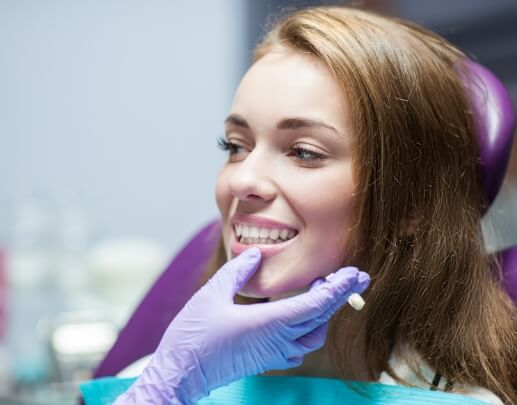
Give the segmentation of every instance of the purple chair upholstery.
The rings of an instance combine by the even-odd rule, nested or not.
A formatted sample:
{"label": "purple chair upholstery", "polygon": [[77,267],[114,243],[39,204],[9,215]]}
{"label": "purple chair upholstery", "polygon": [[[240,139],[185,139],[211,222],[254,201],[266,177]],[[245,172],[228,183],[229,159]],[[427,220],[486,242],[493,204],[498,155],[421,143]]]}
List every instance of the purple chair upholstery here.
{"label": "purple chair upholstery", "polygon": [[478,137],[480,160],[479,170],[488,208],[494,200],[502,184],[509,162],[516,121],[510,97],[503,85],[491,72],[481,65],[469,60],[466,65],[472,76],[468,86],[471,93]]}
{"label": "purple chair upholstery", "polygon": [[500,252],[501,259],[501,263],[503,274],[503,279],[504,287],[517,307],[517,246],[512,246]]}
{"label": "purple chair upholstery", "polygon": [[[480,160],[479,169],[487,205],[487,209],[493,202],[502,184],[508,166],[516,124],[516,119],[510,97],[501,82],[488,70],[475,62],[467,61],[467,65],[473,77],[469,87],[471,92],[476,121],[476,128],[478,132],[478,140]],[[504,287],[508,292],[513,301],[517,304],[517,246],[512,246],[499,253],[502,267]]]}
{"label": "purple chair upholstery", "polygon": [[[220,222],[214,221],[199,231],[184,247],[152,287],[122,330],[113,346],[95,372],[94,377],[112,376],[142,357],[153,352],[170,322],[198,288],[199,281],[206,264],[213,252],[220,235]],[[510,99],[505,89],[496,77],[485,68],[474,62],[468,61],[467,66],[475,76],[470,86],[476,115],[480,150],[480,168],[487,205],[491,204],[500,188],[507,169],[515,124],[515,120]],[[517,246],[502,252],[503,270],[505,276],[504,283],[512,299],[517,303]]]}

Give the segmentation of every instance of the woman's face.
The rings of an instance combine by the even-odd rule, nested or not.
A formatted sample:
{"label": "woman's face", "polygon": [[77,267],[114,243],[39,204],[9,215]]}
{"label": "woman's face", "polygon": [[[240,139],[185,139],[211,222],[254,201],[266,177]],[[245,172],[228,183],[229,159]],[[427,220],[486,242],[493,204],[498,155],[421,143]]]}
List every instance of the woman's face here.
{"label": "woman's face", "polygon": [[223,224],[223,238],[228,258],[234,257],[253,244],[261,249],[263,260],[260,268],[241,291],[242,295],[257,297],[275,297],[291,294],[307,287],[317,278],[335,271],[342,266],[351,244],[349,240],[350,230],[353,220],[351,210],[354,188],[352,165],[352,137],[349,110],[339,86],[325,66],[313,56],[286,50],[278,50],[267,54],[254,64],[241,81],[228,117],[225,122],[226,139],[229,157],[219,174],[216,189],[216,197]]}

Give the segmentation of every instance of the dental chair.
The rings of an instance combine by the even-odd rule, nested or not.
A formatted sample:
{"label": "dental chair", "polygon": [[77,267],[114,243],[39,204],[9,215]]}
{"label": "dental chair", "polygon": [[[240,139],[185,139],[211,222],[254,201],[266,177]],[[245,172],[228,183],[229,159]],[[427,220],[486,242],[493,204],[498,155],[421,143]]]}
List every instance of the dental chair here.
{"label": "dental chair", "polygon": [[[221,228],[219,221],[214,221],[201,229],[181,250],[161,275],[143,299],[119,335],[116,341],[94,373],[94,378],[114,376],[129,365],[141,358],[154,352],[163,334],[171,321],[200,286],[199,281],[219,240]],[[479,170],[486,201],[485,211],[494,200],[501,186],[508,165],[515,126],[515,117],[509,96],[500,81],[489,71],[477,63],[467,61],[469,69],[474,73],[475,82],[471,87],[471,95],[478,130],[480,157]],[[501,258],[504,281],[504,286],[517,306],[517,245],[499,253]]]}

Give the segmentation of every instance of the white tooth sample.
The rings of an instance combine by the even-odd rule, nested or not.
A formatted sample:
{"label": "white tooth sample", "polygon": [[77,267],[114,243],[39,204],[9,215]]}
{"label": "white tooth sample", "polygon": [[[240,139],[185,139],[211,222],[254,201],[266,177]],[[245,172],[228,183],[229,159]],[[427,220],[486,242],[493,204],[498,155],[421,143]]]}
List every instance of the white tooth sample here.
{"label": "white tooth sample", "polygon": [[296,232],[294,230],[290,229],[288,231],[288,239],[290,239],[294,237]]}
{"label": "white tooth sample", "polygon": [[365,303],[364,299],[358,294],[357,293],[353,293],[348,299],[348,302],[355,310],[360,311],[364,307]]}
{"label": "white tooth sample", "polygon": [[242,225],[238,224],[236,226],[236,236],[239,237],[242,235]]}
{"label": "white tooth sample", "polygon": [[257,244],[259,243],[259,239],[257,238],[250,237],[250,244]]}
{"label": "white tooth sample", "polygon": [[249,236],[249,227],[245,225],[243,225],[242,228],[242,235],[244,238],[248,238]]}
{"label": "white tooth sample", "polygon": [[259,228],[255,227],[251,227],[249,232],[249,236],[252,238],[258,238],[259,236]]}
{"label": "white tooth sample", "polygon": [[263,228],[261,228],[259,232],[259,237],[263,239],[268,238],[269,234],[269,229]]}
{"label": "white tooth sample", "polygon": [[280,230],[276,228],[273,228],[269,233],[269,238],[275,240],[277,240],[279,238],[280,234]]}
{"label": "white tooth sample", "polygon": [[280,232],[280,238],[284,240],[286,240],[288,236],[288,229],[282,229]]}

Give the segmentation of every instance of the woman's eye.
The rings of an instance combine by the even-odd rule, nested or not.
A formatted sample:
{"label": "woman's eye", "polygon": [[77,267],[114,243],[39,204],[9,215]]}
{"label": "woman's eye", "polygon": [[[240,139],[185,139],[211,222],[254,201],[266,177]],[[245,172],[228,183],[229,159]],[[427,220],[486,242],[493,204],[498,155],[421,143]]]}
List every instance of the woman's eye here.
{"label": "woman's eye", "polygon": [[246,151],[244,147],[240,145],[230,141],[228,141],[222,137],[221,137],[217,139],[218,145],[218,146],[221,150],[226,151],[228,152],[230,156],[245,152]]}
{"label": "woman's eye", "polygon": [[[300,145],[293,145],[286,156],[293,157],[300,162],[307,165],[315,165],[323,161],[329,157],[324,154]],[[240,160],[241,155],[248,153],[248,151],[246,147],[232,141],[227,140],[221,136],[218,140],[218,147],[222,150],[228,152],[229,156],[231,160]]]}
{"label": "woman's eye", "polygon": [[292,156],[301,161],[305,162],[309,162],[316,163],[317,161],[321,161],[326,160],[327,156],[317,151],[312,150],[305,147],[295,145],[291,149],[288,156]]}

